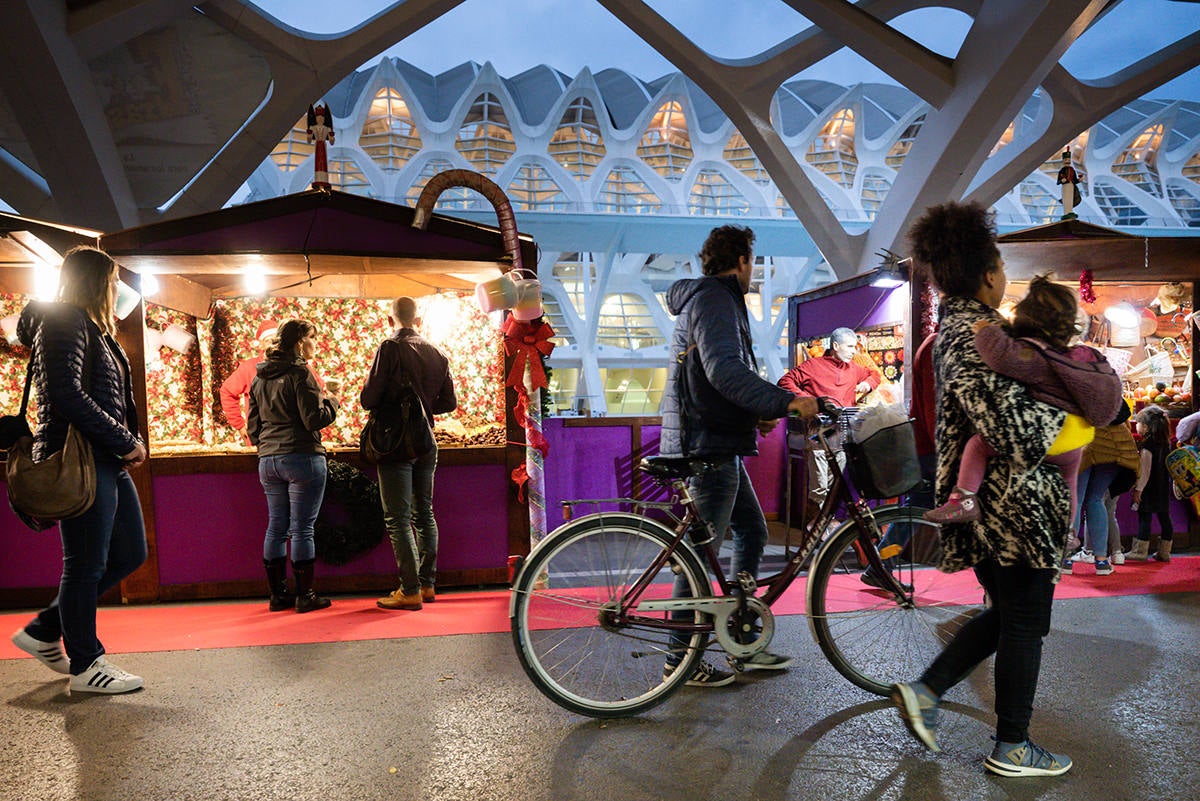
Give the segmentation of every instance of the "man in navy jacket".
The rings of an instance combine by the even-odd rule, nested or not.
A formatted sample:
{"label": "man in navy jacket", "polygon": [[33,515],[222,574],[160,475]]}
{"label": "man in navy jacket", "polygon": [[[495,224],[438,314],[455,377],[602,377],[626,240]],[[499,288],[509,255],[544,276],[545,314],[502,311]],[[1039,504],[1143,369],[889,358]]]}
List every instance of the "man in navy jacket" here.
{"label": "man in navy jacket", "polygon": [[[759,376],[753,352],[745,296],[752,282],[754,233],[748,228],[726,225],[712,230],[699,254],[705,277],[674,282],[667,294],[669,312],[677,315],[663,399],[660,453],[664,456],[702,458],[716,464],[715,468],[690,479],[690,490],[701,512],[720,538],[732,529],[732,575],[744,571],[755,577],[768,534],[766,521],[743,463],[743,457],[757,454],[756,435],[770,432],[780,418],[792,412],[811,418],[818,410],[818,398],[797,397]],[[703,661],[687,683],[693,686],[721,686],[733,682],[734,675]],[[764,651],[745,661],[745,669],[784,669],[792,660]],[[672,673],[683,655],[669,655],[664,674]]]}

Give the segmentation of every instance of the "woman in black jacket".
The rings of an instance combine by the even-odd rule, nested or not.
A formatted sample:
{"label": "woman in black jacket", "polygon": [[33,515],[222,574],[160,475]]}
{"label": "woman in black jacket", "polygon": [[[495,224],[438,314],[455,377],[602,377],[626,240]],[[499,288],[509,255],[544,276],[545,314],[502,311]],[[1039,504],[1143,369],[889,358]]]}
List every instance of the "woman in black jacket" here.
{"label": "woman in black jacket", "polygon": [[[316,351],[315,326],[307,320],[290,319],[283,322],[251,385],[247,432],[259,455],[259,476],[267,498],[269,516],[263,552],[270,593],[269,610],[278,611],[294,607],[301,614],[332,605],[312,589],[315,557],[314,526],[322,502],[328,470],[320,430],[335,422],[339,401],[321,390],[307,364]],[[288,590],[286,579],[287,544],[289,540],[296,591],[294,596]]]}
{"label": "woman in black jacket", "polygon": [[148,554],[138,491],[126,470],[144,463],[148,453],[140,437],[128,361],[114,337],[118,267],[108,255],[96,248],[82,247],[69,251],[63,261],[56,303],[31,302],[24,309],[17,327],[21,343],[31,348],[39,414],[32,451],[34,460],[42,460],[62,448],[71,424],[89,440],[96,468],[95,503],[81,515],[59,522],[63,548],[63,569],[58,596],[28,624],[11,637],[15,645],[55,671],[70,675],[70,692],[121,693],[141,688],[144,680],[109,663],[96,632],[97,599],[140,566]]}

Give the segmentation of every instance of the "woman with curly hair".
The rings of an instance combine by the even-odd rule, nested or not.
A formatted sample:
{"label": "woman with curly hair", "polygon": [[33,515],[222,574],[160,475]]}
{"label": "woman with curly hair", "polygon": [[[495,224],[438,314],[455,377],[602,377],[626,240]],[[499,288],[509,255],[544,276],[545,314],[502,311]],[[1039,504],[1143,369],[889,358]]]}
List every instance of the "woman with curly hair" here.
{"label": "woman with curly hair", "polygon": [[997,455],[987,461],[979,491],[979,520],[941,525],[941,571],[952,572],[972,568],[991,605],[965,623],[918,680],[893,685],[892,696],[911,732],[930,749],[939,750],[935,734],[939,705],[943,695],[994,653],[996,745],[985,761],[987,771],[1003,776],[1047,776],[1063,774],[1073,766],[1070,758],[1035,746],[1028,733],[1039,674],[1043,639],[1049,633],[1053,595],[1070,530],[1070,495],[1061,471],[1045,459],[1063,427],[1067,413],[1035,398],[1026,385],[988,368],[974,342],[977,323],[1001,323],[997,310],[1008,285],[991,215],[979,204],[946,203],[926,210],[909,233],[915,259],[926,268],[944,295],[934,357],[936,383],[937,497],[943,504],[948,500],[963,453],[972,436],[981,435]]}
{"label": "woman with curly hair", "polygon": [[[1032,280],[1026,297],[1016,304],[1012,324],[1006,327],[984,319],[975,324],[975,345],[989,369],[1024,383],[1034,397],[1068,412],[1067,422],[1046,455],[1046,461],[1059,467],[1072,493],[1072,517],[1077,507],[1075,495],[1083,447],[1092,440],[1095,428],[1110,424],[1123,402],[1121,381],[1102,353],[1085,345],[1071,343],[1078,334],[1078,303],[1074,292],[1039,275]],[[980,433],[970,437],[963,451],[958,477],[947,503],[923,515],[929,520],[941,523],[977,521],[980,516],[976,495],[982,480],[987,460],[997,455]]]}

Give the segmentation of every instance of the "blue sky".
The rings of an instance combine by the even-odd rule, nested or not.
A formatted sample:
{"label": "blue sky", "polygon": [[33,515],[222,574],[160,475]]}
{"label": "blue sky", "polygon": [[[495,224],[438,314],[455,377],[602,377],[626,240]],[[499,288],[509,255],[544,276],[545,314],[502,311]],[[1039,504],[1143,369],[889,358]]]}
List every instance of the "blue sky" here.
{"label": "blue sky", "polygon": [[[595,71],[617,66],[641,78],[650,80],[675,69],[594,0],[469,0],[387,51],[386,55],[397,56],[434,75],[467,61],[491,62],[502,76],[512,76],[543,62],[573,77],[585,66]],[[1081,79],[1101,78],[1200,28],[1200,3],[1165,0],[1126,0],[1080,38],[1064,57],[1064,65]],[[713,55],[728,58],[749,57],[808,27],[806,19],[779,0],[755,0],[739,3],[733,14],[729,0],[648,0],[648,4]],[[252,0],[269,14],[300,30],[321,34],[342,33],[392,5],[393,0]],[[894,21],[896,27],[936,52],[953,56],[971,21],[961,13],[941,8],[908,13]],[[802,74],[807,77],[840,83],[894,82],[852,51],[844,49]],[[1154,91],[1148,96],[1200,101],[1200,67]]]}

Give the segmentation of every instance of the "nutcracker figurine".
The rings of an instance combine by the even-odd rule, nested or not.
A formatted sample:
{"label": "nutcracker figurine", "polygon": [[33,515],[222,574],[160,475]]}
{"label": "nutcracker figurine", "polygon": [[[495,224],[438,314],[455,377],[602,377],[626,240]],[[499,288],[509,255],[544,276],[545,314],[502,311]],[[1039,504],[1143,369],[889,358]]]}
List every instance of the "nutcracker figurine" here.
{"label": "nutcracker figurine", "polygon": [[1082,201],[1078,186],[1080,182],[1078,174],[1071,164],[1071,154],[1068,149],[1062,153],[1062,167],[1058,173],[1056,183],[1062,187],[1062,197],[1063,213],[1062,220],[1076,219],[1078,215],[1074,211],[1074,207]]}
{"label": "nutcracker figurine", "polygon": [[332,126],[333,120],[327,105],[319,105],[315,107],[310,105],[308,110],[307,121],[308,142],[315,145],[314,162],[314,179],[311,186],[315,189],[331,189],[328,177],[328,163],[326,147],[326,142],[333,144],[335,140],[335,134]]}

